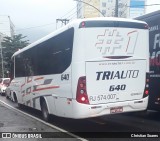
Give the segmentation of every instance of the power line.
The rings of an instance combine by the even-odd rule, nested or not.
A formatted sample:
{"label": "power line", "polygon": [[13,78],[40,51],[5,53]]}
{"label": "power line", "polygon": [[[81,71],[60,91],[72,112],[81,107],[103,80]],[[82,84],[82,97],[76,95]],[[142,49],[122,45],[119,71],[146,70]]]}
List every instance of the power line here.
{"label": "power line", "polygon": [[[160,4],[155,4],[143,5],[137,5],[131,6],[127,6],[127,2],[124,6],[124,7],[129,8],[135,7],[139,7],[152,6],[160,5]],[[124,12],[123,10],[120,16],[122,16],[127,9],[124,10]]]}
{"label": "power line", "polygon": [[[29,27],[18,29],[14,31],[19,31],[32,29],[35,28],[39,28],[47,26],[56,24],[56,22],[52,23],[51,23],[37,26]],[[70,13],[76,8],[78,7],[75,7],[69,11],[64,15],[60,18],[62,18],[69,14]],[[73,13],[66,18],[66,19],[72,16],[73,18],[73,14],[74,16],[77,12],[77,11]],[[83,5],[82,7],[78,9],[78,12],[81,8],[82,10]],[[6,32],[7,32],[7,31],[6,30]],[[8,32],[9,32],[9,31],[8,30]]]}
{"label": "power line", "polygon": [[68,12],[63,16],[61,18],[65,17],[67,15],[73,11],[73,10],[77,8],[78,7],[74,7],[73,9]]}
{"label": "power line", "polygon": [[30,29],[43,27],[46,26],[57,24],[55,22],[53,23],[42,25],[36,26],[25,28],[14,30],[17,31],[26,30]]}
{"label": "power line", "polygon": [[[35,28],[39,28],[47,26],[56,24],[56,22],[52,23],[36,26],[30,27],[14,30],[16,31],[19,31],[32,29]],[[152,4],[148,5],[141,5],[127,6],[125,4],[125,7],[134,7],[147,6],[153,6],[160,5],[160,4]],[[72,9],[64,15],[60,18],[64,17],[73,11],[76,7],[75,7]],[[79,8],[79,10],[78,10],[67,17],[68,18],[77,13],[77,11],[78,11],[83,7]],[[1,16],[3,16],[2,14]],[[6,30],[5,32],[7,32]],[[8,30],[8,32],[9,32],[9,31]]]}
{"label": "power line", "polygon": [[[35,28],[39,28],[47,26],[54,25],[55,24],[56,26],[56,22],[52,23],[36,26],[30,27],[28,27],[24,28],[15,30],[15,31],[19,31],[32,29]],[[65,16],[74,10],[76,7],[75,7],[72,9],[71,10],[61,17],[61,18]],[[73,15],[72,13],[71,17]]]}
{"label": "power line", "polygon": [[153,6],[160,5],[160,4],[150,4],[148,5],[139,5],[127,6],[125,7],[142,7],[145,6],[143,7],[149,6]]}
{"label": "power line", "polygon": [[77,17],[77,15],[75,15],[71,17],[70,20],[71,21]]}
{"label": "power line", "polygon": [[69,18],[73,16],[73,15],[77,15],[77,11],[73,13],[67,17],[67,19],[71,19]]}
{"label": "power line", "polygon": [[[52,23],[50,23],[42,25],[41,25],[30,27],[23,28],[15,30],[15,31],[19,31],[32,29],[35,28],[39,28],[52,25],[56,25],[56,22]],[[61,17],[61,18],[67,15],[73,11],[76,7],[73,8],[64,15]],[[6,16],[4,15],[0,15],[1,16]],[[9,31],[4,31],[7,32],[11,32]],[[71,17],[73,15],[72,13]]]}

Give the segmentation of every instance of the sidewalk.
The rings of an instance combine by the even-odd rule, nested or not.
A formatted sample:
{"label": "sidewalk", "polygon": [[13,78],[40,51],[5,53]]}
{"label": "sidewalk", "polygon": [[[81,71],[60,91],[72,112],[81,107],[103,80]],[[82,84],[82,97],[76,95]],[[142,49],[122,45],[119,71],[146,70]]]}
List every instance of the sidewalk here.
{"label": "sidewalk", "polygon": [[[32,135],[29,135],[29,140],[37,141],[40,140],[48,141],[52,140],[53,141],[53,139],[54,138],[54,140],[64,140],[62,141],[68,140],[66,141],[73,140],[79,140],[74,138],[73,137],[69,138],[70,136],[63,133],[55,129],[50,127],[39,121],[28,116],[17,111],[6,105],[0,101],[0,138],[1,136],[0,141],[6,140],[6,138],[2,138],[2,134],[11,132],[12,134],[11,136],[15,138],[17,139],[13,139],[13,138],[10,140],[22,140],[22,138],[26,138],[28,141],[28,135],[25,134],[30,133],[32,134]],[[43,138],[42,140],[41,136],[44,137],[44,131],[46,135],[50,133],[52,137],[52,138]],[[13,133],[18,134],[19,131],[21,135],[19,137],[21,138],[16,138],[17,136],[13,136]],[[33,139],[33,133],[34,134],[36,134],[37,132],[37,136],[38,138]],[[42,132],[42,135],[39,135],[41,134]],[[67,138],[64,137],[66,136]],[[39,132],[40,134],[38,134]],[[9,138],[8,139],[9,141]],[[55,138],[54,137],[55,136]]]}

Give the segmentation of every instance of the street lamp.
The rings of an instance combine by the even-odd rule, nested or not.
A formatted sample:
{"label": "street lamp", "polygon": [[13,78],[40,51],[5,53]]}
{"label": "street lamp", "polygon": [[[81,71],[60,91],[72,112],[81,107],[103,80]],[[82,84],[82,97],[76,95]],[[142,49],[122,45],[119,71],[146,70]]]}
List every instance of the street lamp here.
{"label": "street lamp", "polygon": [[105,16],[99,9],[92,5],[86,2],[79,0],[75,0],[73,1],[81,2],[90,6],[97,10],[99,12],[100,12],[103,17],[105,17]]}

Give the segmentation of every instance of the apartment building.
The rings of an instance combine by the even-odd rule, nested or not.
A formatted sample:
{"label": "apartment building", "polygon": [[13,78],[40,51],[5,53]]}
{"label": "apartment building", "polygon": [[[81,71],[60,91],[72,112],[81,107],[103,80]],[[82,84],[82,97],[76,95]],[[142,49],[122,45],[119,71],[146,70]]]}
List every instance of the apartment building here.
{"label": "apartment building", "polygon": [[[104,16],[107,17],[116,17],[131,18],[137,16],[135,15],[139,16],[143,14],[145,14],[145,1],[147,0],[83,0],[78,2],[77,3],[77,18],[85,18],[96,17],[100,17]],[[137,6],[139,7],[136,7]]]}
{"label": "apartment building", "polygon": [[85,18],[98,17],[102,16],[101,13],[96,9],[100,9],[100,0],[81,0],[84,2],[77,2],[77,18]]}
{"label": "apartment building", "polygon": [[146,9],[145,4],[146,6],[146,0],[130,0],[130,14],[129,14],[131,19],[132,18],[133,18],[144,15],[146,13]]}

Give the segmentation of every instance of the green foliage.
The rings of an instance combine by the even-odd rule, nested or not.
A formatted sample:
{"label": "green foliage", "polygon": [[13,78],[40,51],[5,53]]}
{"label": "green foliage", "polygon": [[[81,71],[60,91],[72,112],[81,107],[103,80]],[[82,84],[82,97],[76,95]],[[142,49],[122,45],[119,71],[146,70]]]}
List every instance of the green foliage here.
{"label": "green foliage", "polygon": [[[29,41],[24,39],[27,37],[22,35],[23,34],[17,34],[19,35],[15,35],[11,38],[12,37],[4,37],[3,42],[1,44],[3,48],[3,56],[4,72],[6,77],[7,77],[7,73],[5,72],[9,71],[10,73],[10,70],[11,58],[14,53],[20,49],[21,49],[27,46],[28,44],[29,46]],[[0,62],[0,66],[1,64],[3,62]]]}

